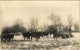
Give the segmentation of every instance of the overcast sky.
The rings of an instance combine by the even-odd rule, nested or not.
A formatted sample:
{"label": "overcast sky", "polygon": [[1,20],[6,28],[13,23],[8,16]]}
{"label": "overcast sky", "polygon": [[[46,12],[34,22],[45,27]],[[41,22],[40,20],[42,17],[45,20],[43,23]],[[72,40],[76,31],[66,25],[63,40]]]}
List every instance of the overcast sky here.
{"label": "overcast sky", "polygon": [[26,25],[27,23],[28,25],[30,21],[30,17],[31,19],[33,17],[38,19],[39,21],[39,23],[47,25],[49,22],[48,18],[47,18],[52,12],[55,13],[55,14],[60,16],[64,24],[67,24],[67,20],[66,17],[70,15],[68,14],[71,14],[74,22],[79,22],[79,1],[9,1],[5,2],[7,1],[3,2],[5,1],[0,1],[0,18],[2,19],[0,19],[2,22],[2,26],[8,26],[14,24],[14,23],[17,19],[21,19],[24,23]]}

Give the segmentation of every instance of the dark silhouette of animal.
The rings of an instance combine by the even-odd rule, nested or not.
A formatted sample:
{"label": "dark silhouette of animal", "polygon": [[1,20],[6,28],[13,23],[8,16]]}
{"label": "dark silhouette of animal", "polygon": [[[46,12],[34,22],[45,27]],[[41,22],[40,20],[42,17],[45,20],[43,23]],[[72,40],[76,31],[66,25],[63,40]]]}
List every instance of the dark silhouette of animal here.
{"label": "dark silhouette of animal", "polygon": [[5,27],[2,29],[1,40],[4,41],[9,41],[13,40],[14,36],[13,29],[10,27]]}
{"label": "dark silhouette of animal", "polygon": [[60,34],[62,33],[58,34],[57,33],[57,37],[61,37],[63,39],[69,38],[69,34],[62,34],[64,33]]}
{"label": "dark silhouette of animal", "polygon": [[28,41],[29,40],[30,41],[31,39],[31,42],[33,37],[37,39],[36,40],[37,42],[39,38],[40,40],[40,37],[44,37],[43,36],[42,32],[33,32],[27,31],[29,32],[26,31],[22,33],[22,34],[24,38],[24,41],[26,37]]}
{"label": "dark silhouette of animal", "polygon": [[71,26],[69,29],[68,35],[69,33],[70,37],[75,37],[72,35]]}
{"label": "dark silhouette of animal", "polygon": [[51,25],[51,26],[48,27],[48,32],[50,35],[50,37],[52,33],[54,39],[57,39],[58,35],[58,31],[56,26]]}
{"label": "dark silhouette of animal", "polygon": [[27,40],[31,41],[30,40],[31,33],[26,31],[24,32],[22,32],[22,34],[24,38],[24,41],[26,37],[27,39]]}
{"label": "dark silhouette of animal", "polygon": [[57,29],[54,29],[52,33],[53,33],[53,38],[56,39],[57,39],[58,35],[58,33]]}
{"label": "dark silhouette of animal", "polygon": [[33,37],[37,39],[36,40],[37,42],[39,38],[40,40],[40,36],[42,36],[40,32],[32,32],[31,35],[31,42]]}
{"label": "dark silhouette of animal", "polygon": [[45,31],[43,32],[42,33],[44,37],[46,36],[47,37],[48,36],[48,32]]}
{"label": "dark silhouette of animal", "polygon": [[2,37],[2,41],[9,41],[9,43],[12,39],[13,41],[14,35],[15,34],[3,34]]}

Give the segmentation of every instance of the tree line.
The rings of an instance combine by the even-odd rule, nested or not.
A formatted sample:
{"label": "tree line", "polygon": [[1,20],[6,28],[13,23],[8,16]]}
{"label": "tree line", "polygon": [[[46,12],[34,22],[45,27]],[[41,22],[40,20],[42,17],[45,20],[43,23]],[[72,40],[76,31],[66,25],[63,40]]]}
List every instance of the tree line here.
{"label": "tree line", "polygon": [[[24,40],[27,38],[27,40],[31,41],[30,40],[32,41],[32,38],[35,37],[37,42],[39,38],[40,40],[40,37],[48,36],[50,33],[50,36],[53,35],[53,38],[56,39],[59,37],[66,38],[68,38],[73,37],[72,32],[72,28],[71,30],[72,24],[71,14],[68,18],[68,25],[66,26],[63,25],[61,19],[57,14],[56,16],[53,12],[49,17],[48,19],[50,20],[52,24],[48,26],[47,26],[40,31],[38,31],[38,20],[33,18],[31,20],[30,25],[29,23],[30,28],[28,29],[23,26],[22,22],[20,23],[19,24],[20,21],[16,23],[11,27],[7,26],[2,29],[1,40],[4,41],[12,41],[15,35],[19,34],[21,31],[22,36],[23,34]],[[77,24],[74,25],[76,29],[76,31],[80,29],[78,28]],[[67,33],[67,34],[66,35],[66,33]]]}

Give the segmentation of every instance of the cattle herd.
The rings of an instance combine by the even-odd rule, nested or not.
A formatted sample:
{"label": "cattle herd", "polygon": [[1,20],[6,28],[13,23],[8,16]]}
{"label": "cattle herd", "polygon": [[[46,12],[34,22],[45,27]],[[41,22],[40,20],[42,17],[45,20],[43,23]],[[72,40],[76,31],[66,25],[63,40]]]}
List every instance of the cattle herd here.
{"label": "cattle herd", "polygon": [[[64,39],[69,38],[74,36],[70,33],[65,34],[64,32],[58,32],[57,29],[52,30],[54,31],[47,31],[49,30],[45,31],[35,31],[33,32],[29,30],[30,31],[22,31],[21,34],[24,38],[24,40],[31,41],[32,41],[32,38],[36,38],[36,42],[37,41],[41,38],[39,37],[44,37],[50,35],[48,34],[53,35],[53,38],[56,39],[59,37],[63,38]],[[8,41],[8,42],[12,41],[15,35],[15,33],[13,32],[8,32],[11,30],[4,31],[3,29],[1,36],[1,41],[6,41],[4,42]]]}

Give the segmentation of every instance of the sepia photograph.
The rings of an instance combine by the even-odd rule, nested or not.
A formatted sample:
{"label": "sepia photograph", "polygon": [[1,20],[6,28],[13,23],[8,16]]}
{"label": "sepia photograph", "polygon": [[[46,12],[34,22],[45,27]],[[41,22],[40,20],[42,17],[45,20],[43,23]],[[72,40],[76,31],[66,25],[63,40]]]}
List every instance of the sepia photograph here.
{"label": "sepia photograph", "polygon": [[80,18],[80,1],[0,1],[0,50],[80,50],[80,20],[79,22]]}

